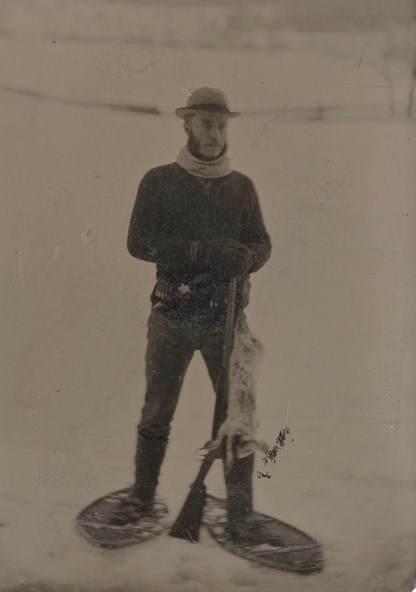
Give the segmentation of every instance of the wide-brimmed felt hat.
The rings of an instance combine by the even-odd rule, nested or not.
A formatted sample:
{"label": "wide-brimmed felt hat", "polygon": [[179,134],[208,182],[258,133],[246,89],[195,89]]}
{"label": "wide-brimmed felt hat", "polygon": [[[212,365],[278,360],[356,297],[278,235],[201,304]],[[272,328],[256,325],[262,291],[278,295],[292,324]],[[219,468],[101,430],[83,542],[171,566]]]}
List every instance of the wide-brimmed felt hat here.
{"label": "wide-brimmed felt hat", "polygon": [[201,87],[191,93],[188,99],[186,107],[182,107],[175,110],[176,115],[181,118],[184,119],[186,115],[204,112],[223,115],[230,117],[236,117],[242,114],[238,112],[232,112],[230,109],[228,100],[224,92],[219,89],[207,87]]}

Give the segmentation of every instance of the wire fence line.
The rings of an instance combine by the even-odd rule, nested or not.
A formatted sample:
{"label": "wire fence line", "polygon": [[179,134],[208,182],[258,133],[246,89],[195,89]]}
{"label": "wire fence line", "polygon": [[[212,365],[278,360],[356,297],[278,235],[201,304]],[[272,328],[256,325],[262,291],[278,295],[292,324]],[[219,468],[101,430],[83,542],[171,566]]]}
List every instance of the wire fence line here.
{"label": "wire fence line", "polygon": [[[403,105],[401,109],[396,109],[393,113],[389,104],[383,105],[323,105],[287,106],[280,108],[259,109],[244,112],[246,117],[266,117],[273,118],[274,123],[284,123],[357,120],[370,121],[397,119],[416,119],[416,111],[413,107],[415,91],[414,86],[409,86],[409,100],[407,105]],[[164,112],[156,106],[124,103],[74,99],[69,97],[56,96],[29,89],[18,88],[9,86],[0,86],[0,93],[6,98],[12,96],[28,100],[35,100],[41,102],[60,104],[88,109],[95,108],[127,113],[133,115],[144,115],[170,117],[174,117],[174,112]]]}

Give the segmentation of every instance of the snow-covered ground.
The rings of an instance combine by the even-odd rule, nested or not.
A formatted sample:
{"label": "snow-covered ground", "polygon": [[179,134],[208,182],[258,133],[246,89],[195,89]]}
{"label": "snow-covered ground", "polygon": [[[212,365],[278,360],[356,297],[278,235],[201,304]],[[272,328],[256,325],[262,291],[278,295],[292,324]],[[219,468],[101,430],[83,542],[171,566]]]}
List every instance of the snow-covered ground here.
{"label": "snow-covered ground", "polygon": [[[148,48],[131,44],[6,37],[1,40],[0,149],[2,208],[0,242],[2,257],[2,378],[0,514],[0,590],[186,592],[230,591],[391,592],[410,590],[416,566],[414,353],[415,124],[405,119],[284,123],[272,112],[279,104],[316,106],[324,100],[386,112],[390,101],[381,64],[351,50],[351,58],[289,50],[275,54],[229,51]],[[179,121],[170,114],[186,100],[186,90],[204,83],[226,88],[238,110],[266,112],[233,122],[230,143],[233,165],[254,178],[275,249],[270,263],[254,277],[248,319],[267,349],[259,387],[260,436],[271,443],[287,424],[292,437],[270,470],[271,479],[256,479],[256,508],[288,521],[316,537],[324,547],[327,567],[322,574],[303,577],[256,568],[220,549],[204,532],[199,546],[164,537],[141,547],[110,553],[91,548],[74,530],[74,516],[88,501],[131,482],[136,425],[143,399],[145,335],[154,268],[129,256],[124,243],[137,184],[147,168],[174,160],[185,138]],[[198,467],[197,450],[209,436],[213,395],[201,357],[195,356],[183,389],[159,489],[175,517]],[[93,101],[156,105],[164,116],[134,115],[92,106]],[[405,67],[395,68],[397,113],[402,114],[409,86]],[[209,490],[223,494],[221,470],[216,466],[208,479]],[[69,104],[52,98],[85,100],[84,107]],[[43,96],[18,93],[23,89]]]}

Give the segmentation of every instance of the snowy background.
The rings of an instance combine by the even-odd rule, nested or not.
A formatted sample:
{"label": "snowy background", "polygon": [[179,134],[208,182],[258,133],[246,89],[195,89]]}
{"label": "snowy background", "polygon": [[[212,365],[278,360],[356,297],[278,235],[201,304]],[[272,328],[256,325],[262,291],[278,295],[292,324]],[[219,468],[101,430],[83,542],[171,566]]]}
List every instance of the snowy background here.
{"label": "snowy background", "polygon": [[[414,40],[408,4],[316,1],[314,12],[306,4],[237,2],[218,4],[96,1],[3,0],[0,5],[0,130],[2,292],[2,374],[0,514],[0,591],[54,592],[195,592],[222,591],[392,592],[411,590],[416,564],[414,355],[415,351],[415,122],[408,114]],[[232,107],[248,115],[232,123],[229,146],[234,167],[254,178],[275,250],[269,264],[254,276],[248,320],[267,348],[258,393],[260,436],[271,444],[287,424],[292,435],[266,479],[255,479],[256,508],[289,522],[316,537],[324,547],[327,567],[322,574],[303,577],[260,569],[224,552],[203,531],[200,546],[164,537],[144,546],[111,553],[92,549],[74,530],[74,515],[93,498],[131,483],[136,424],[143,400],[145,335],[154,268],[129,256],[125,247],[127,228],[138,182],[149,167],[173,161],[186,137],[172,111],[186,102],[187,92],[203,84],[221,87],[229,94]],[[196,354],[185,382],[159,487],[174,518],[198,469],[197,450],[209,436],[214,397],[202,362]],[[224,495],[220,466],[207,478],[210,491]],[[257,470],[266,469],[258,457]]]}

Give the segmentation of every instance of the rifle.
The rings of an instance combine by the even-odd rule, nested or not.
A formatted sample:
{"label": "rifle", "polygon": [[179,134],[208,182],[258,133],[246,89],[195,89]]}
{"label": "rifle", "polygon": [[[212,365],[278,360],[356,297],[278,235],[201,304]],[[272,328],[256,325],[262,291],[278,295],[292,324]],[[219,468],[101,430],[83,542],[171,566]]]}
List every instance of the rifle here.
{"label": "rifle", "polygon": [[[202,463],[185,502],[169,534],[174,537],[198,543],[200,528],[206,496],[206,488],[204,481],[214,461],[218,456],[217,451],[210,451],[206,455]],[[221,424],[225,418],[227,406],[229,379],[229,370],[233,341],[235,321],[236,278],[232,278],[228,287],[227,304],[227,310],[224,333],[223,354],[222,366],[217,379],[216,400],[213,423],[212,438],[214,440]]]}

